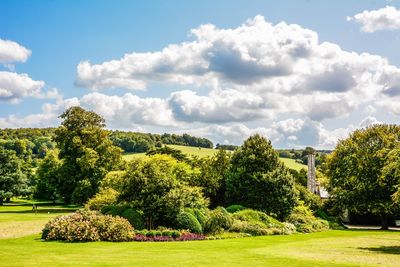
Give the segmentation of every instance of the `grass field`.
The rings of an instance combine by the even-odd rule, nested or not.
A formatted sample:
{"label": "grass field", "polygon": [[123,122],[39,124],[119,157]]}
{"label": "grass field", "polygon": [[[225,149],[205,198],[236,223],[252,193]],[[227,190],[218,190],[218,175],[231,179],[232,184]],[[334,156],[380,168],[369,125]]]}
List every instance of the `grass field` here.
{"label": "grass field", "polygon": [[[399,232],[381,231],[332,231],[310,234],[299,234],[287,236],[277,236],[255,237],[219,240],[161,243],[143,243],[137,242],[115,243],[110,242],[80,243],[47,242],[40,240],[40,234],[32,234],[31,230],[21,233],[17,226],[22,220],[26,220],[40,229],[44,224],[43,220],[51,218],[55,213],[40,212],[37,216],[30,209],[31,204],[23,206],[7,206],[1,208],[0,219],[2,224],[6,223],[15,227],[8,228],[9,238],[0,238],[0,250],[1,266],[190,266],[319,266],[399,266],[400,258],[400,236]],[[48,210],[70,211],[71,207],[57,207],[47,206]],[[12,238],[14,231],[20,237]],[[22,213],[25,217],[14,217]],[[41,219],[36,219],[38,215],[42,215]]]}
{"label": "grass field", "polygon": [[[196,156],[200,157],[211,156],[217,152],[217,150],[215,149],[205,148],[201,148],[186,146],[172,145],[168,145],[168,146],[182,151],[184,154],[192,156]],[[280,158],[288,168],[294,169],[298,171],[299,170],[303,168],[307,170],[307,166],[303,164],[297,163],[294,159],[284,158]],[[145,153],[128,153],[123,155],[124,160],[131,160],[135,158],[140,158],[145,156]]]}
{"label": "grass field", "polygon": [[[23,236],[40,232],[47,221],[51,218],[61,214],[65,214],[76,210],[76,207],[72,206],[65,206],[53,205],[49,203],[39,202],[24,202],[19,201],[0,207],[0,238],[11,238]],[[32,203],[38,204],[38,208],[36,214],[32,209]]]}

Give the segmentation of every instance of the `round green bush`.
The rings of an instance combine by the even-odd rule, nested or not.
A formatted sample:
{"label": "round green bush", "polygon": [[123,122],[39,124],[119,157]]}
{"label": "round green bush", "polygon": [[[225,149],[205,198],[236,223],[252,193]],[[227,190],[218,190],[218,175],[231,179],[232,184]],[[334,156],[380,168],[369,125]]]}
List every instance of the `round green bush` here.
{"label": "round green bush", "polygon": [[122,212],[121,216],[129,221],[132,226],[136,229],[140,230],[145,228],[144,221],[142,214],[135,210],[131,208],[129,208]]}
{"label": "round green bush", "polygon": [[217,207],[217,208],[211,211],[208,219],[206,222],[204,230],[205,233],[212,234],[216,233],[229,229],[232,225],[232,219],[230,213],[229,213],[222,207]]}
{"label": "round green bush", "polygon": [[181,235],[180,231],[174,230],[172,231],[171,232],[171,236],[174,238],[179,238]]}
{"label": "round green bush", "polygon": [[121,216],[122,214],[125,210],[130,208],[129,206],[125,205],[110,205],[106,206],[103,206],[101,209],[101,213],[104,214],[115,216]]}
{"label": "round green bush", "polygon": [[289,222],[295,225],[298,232],[304,233],[308,233],[322,231],[329,229],[329,224],[328,222],[324,220],[318,219],[314,216],[311,210],[306,206],[302,204],[301,204],[297,206],[296,206],[288,218],[288,222]]}
{"label": "round green bush", "polygon": [[182,212],[177,215],[177,225],[179,229],[186,229],[193,233],[202,233],[202,229],[201,225],[194,215],[188,212]]}
{"label": "round green bush", "polygon": [[251,222],[260,222],[264,224],[269,228],[270,228],[274,227],[279,228],[283,226],[281,222],[280,222],[276,219],[270,216],[263,212],[254,210],[252,209],[245,209],[232,214],[232,217],[237,220]]}
{"label": "round green bush", "polygon": [[240,211],[246,209],[244,206],[240,205],[231,205],[227,207],[226,210],[230,213],[234,213],[238,211]]}
{"label": "round green bush", "polygon": [[47,223],[42,231],[42,239],[49,240],[60,240],[72,242],[104,241],[128,241],[133,239],[133,228],[127,220],[123,218],[106,215],[102,215],[95,212],[79,211],[78,212],[68,215],[59,216],[51,220]]}

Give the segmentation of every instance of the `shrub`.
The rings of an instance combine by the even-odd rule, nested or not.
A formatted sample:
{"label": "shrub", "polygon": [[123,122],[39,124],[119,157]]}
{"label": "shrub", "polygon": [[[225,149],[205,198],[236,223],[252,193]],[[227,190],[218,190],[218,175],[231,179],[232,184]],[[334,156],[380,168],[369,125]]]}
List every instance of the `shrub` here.
{"label": "shrub", "polygon": [[322,231],[329,229],[329,225],[327,221],[319,219],[318,219],[313,215],[311,210],[306,206],[302,204],[298,205],[300,206],[295,207],[292,213],[288,218],[288,222],[289,222],[295,225],[297,231],[303,233],[309,233],[313,232]]}
{"label": "shrub", "polygon": [[193,233],[202,233],[202,228],[199,222],[196,218],[195,216],[190,213],[186,212],[182,212],[178,214],[177,219],[177,224],[178,228],[182,229],[186,229]]}
{"label": "shrub", "polygon": [[206,222],[204,230],[204,232],[211,234],[221,232],[221,231],[229,229],[232,225],[232,219],[230,214],[222,207],[218,207],[210,212],[210,216]]}
{"label": "shrub", "polygon": [[227,207],[226,210],[230,213],[234,213],[238,211],[240,211],[246,209],[244,206],[240,205],[231,205]]}
{"label": "shrub", "polygon": [[86,209],[93,210],[100,210],[105,206],[116,203],[118,195],[117,191],[111,188],[107,188],[107,189],[102,190],[89,200],[85,206]]}
{"label": "shrub", "polygon": [[142,214],[135,210],[131,208],[129,208],[122,212],[121,216],[129,221],[132,226],[136,229],[138,229],[140,230],[145,228],[144,222]]}
{"label": "shrub", "polygon": [[277,227],[275,228],[280,228],[284,225],[276,219],[270,216],[263,212],[250,209],[246,209],[237,212],[232,215],[233,218],[237,220],[251,222],[258,222],[262,223],[268,228]]}
{"label": "shrub", "polygon": [[101,213],[106,214],[104,215],[121,216],[124,211],[130,208],[130,206],[126,205],[106,205],[108,206],[103,206],[101,209]]}
{"label": "shrub", "polygon": [[268,235],[272,233],[271,232],[266,226],[261,223],[244,221],[236,220],[234,220],[232,225],[230,229],[230,231],[235,232],[252,234],[250,235],[254,236]]}
{"label": "shrub", "polygon": [[196,208],[190,209],[192,208],[187,208],[183,210],[195,216],[198,221],[203,229],[204,229],[205,224],[208,218],[207,217],[208,209],[200,209]]}
{"label": "shrub", "polygon": [[104,215],[99,214],[95,212],[79,211],[78,212],[68,215],[59,216],[51,220],[47,223],[42,231],[42,239],[49,240],[62,240],[70,242],[77,242],[100,241],[98,240],[107,241],[128,241],[133,239],[133,229],[127,220],[123,218]]}

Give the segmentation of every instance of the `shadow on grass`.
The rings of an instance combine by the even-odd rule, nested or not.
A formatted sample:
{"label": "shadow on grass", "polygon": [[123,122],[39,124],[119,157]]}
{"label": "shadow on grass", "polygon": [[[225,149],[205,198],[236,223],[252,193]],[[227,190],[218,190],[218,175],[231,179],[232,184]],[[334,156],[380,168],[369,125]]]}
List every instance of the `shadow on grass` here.
{"label": "shadow on grass", "polygon": [[387,254],[391,254],[400,255],[400,246],[382,246],[380,247],[359,247],[359,249],[363,250],[367,250],[373,252],[378,252]]}

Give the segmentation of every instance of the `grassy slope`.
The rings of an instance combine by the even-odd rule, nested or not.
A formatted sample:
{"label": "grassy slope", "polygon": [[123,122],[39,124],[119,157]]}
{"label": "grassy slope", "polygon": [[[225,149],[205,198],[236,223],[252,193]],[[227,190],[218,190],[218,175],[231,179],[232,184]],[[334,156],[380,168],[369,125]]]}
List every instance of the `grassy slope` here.
{"label": "grassy slope", "polygon": [[[215,149],[202,148],[200,149],[196,147],[185,146],[173,145],[168,145],[171,147],[182,151],[184,154],[197,156],[201,157],[210,156],[217,152],[217,150]],[[294,159],[282,158],[280,158],[285,164],[288,167],[297,170],[299,170],[303,168],[307,169],[307,166],[296,162]],[[146,153],[133,153],[129,154],[126,154],[122,157],[126,160],[130,160],[136,158],[144,157]]]}

